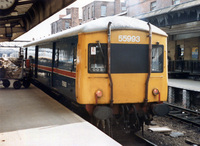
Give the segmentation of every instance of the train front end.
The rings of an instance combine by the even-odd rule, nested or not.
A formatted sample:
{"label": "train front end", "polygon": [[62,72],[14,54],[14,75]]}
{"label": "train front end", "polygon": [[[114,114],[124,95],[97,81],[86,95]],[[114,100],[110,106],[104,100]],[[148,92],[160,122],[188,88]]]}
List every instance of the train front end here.
{"label": "train front end", "polygon": [[[81,104],[85,104],[87,109],[90,114],[94,114],[95,117],[103,120],[110,117],[111,114],[118,115],[122,114],[135,117],[128,119],[135,119],[129,123],[138,122],[145,122],[148,124],[152,119],[152,115],[165,115],[169,110],[161,103],[167,100],[167,35],[158,34],[151,31],[151,25],[144,22],[148,26],[148,31],[137,29],[118,29],[112,30],[112,23],[108,24],[107,30],[103,31],[86,33],[79,34],[79,39],[77,51],[77,61],[76,84],[76,95],[77,101]],[[135,121],[138,117],[140,121]]]}

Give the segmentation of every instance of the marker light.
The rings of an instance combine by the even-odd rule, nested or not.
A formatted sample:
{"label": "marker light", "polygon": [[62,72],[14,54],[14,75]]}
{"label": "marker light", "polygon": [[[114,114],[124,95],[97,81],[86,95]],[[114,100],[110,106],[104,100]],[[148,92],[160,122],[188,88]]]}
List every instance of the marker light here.
{"label": "marker light", "polygon": [[154,88],[152,92],[154,96],[155,96],[159,94],[159,90],[156,88]]}
{"label": "marker light", "polygon": [[103,92],[101,90],[97,90],[96,93],[95,93],[98,98],[99,98],[103,96]]}

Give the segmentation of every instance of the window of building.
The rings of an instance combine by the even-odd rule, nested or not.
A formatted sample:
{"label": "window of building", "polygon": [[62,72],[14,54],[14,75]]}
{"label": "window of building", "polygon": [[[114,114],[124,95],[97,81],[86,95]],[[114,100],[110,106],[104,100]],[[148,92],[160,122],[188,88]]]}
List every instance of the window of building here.
{"label": "window of building", "polygon": [[69,22],[66,21],[65,23],[65,27],[66,29],[70,28],[70,26]]}
{"label": "window of building", "polygon": [[91,18],[94,18],[94,6],[92,6],[91,12],[92,10],[91,14]]}
{"label": "window of building", "polygon": [[62,31],[61,24],[62,23],[58,22],[58,32]]}
{"label": "window of building", "polygon": [[90,7],[88,7],[88,19],[90,19],[90,14],[91,10],[90,12]]}
{"label": "window of building", "polygon": [[152,2],[151,1],[150,10],[152,11],[156,9],[156,1]]}
{"label": "window of building", "polygon": [[172,0],[172,3],[173,5],[180,4],[180,0]]}
{"label": "window of building", "polygon": [[106,11],[107,7],[104,5],[102,5],[101,8],[101,16],[106,16]]}
{"label": "window of building", "polygon": [[58,32],[57,21],[55,24],[55,33],[57,33]]}
{"label": "window of building", "polygon": [[122,8],[122,11],[126,11],[126,7],[124,5]]}
{"label": "window of building", "polygon": [[83,21],[85,21],[85,8],[83,11]]}
{"label": "window of building", "polygon": [[53,23],[53,33],[55,33],[55,23]]}

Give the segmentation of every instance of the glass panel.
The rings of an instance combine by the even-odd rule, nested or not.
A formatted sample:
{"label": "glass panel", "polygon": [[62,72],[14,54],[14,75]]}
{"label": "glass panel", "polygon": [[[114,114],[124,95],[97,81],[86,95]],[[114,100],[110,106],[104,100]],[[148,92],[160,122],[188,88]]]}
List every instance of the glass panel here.
{"label": "glass panel", "polygon": [[107,44],[102,44],[98,43],[100,44],[89,44],[89,73],[106,73],[107,71]]}
{"label": "glass panel", "polygon": [[85,21],[85,10],[83,10],[83,21]]}
{"label": "glass panel", "polygon": [[75,48],[74,44],[70,43],[66,41],[60,41],[56,43],[56,53],[55,60],[57,60],[56,63],[56,67],[62,69],[71,71],[73,68],[73,60],[74,46]]}
{"label": "glass panel", "polygon": [[65,23],[65,27],[66,29],[70,28],[70,26],[69,22],[66,21]]}
{"label": "glass panel", "polygon": [[173,0],[173,5],[180,4],[180,0]]}
{"label": "glass panel", "polygon": [[159,46],[153,46],[152,51],[152,72],[163,72],[163,47]]}
{"label": "glass panel", "polygon": [[151,3],[150,10],[152,11],[156,9],[156,1],[152,2]]}
{"label": "glass panel", "polygon": [[90,19],[90,7],[88,7],[88,19]]}
{"label": "glass panel", "polygon": [[106,16],[106,6],[101,6],[101,16]]}
{"label": "glass panel", "polygon": [[91,18],[94,18],[94,6],[92,6],[92,13],[91,11],[92,15],[91,13]]}
{"label": "glass panel", "polygon": [[52,44],[51,43],[49,44],[39,46],[38,59],[38,64],[41,65],[47,66],[51,67],[52,65]]}

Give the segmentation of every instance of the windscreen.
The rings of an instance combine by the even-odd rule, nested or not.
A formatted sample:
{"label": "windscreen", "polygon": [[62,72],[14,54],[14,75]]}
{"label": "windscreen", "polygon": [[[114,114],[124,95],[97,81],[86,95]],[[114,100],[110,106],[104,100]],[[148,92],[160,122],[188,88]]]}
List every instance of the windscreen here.
{"label": "windscreen", "polygon": [[[111,73],[148,73],[148,59],[149,45],[147,44],[111,44]],[[100,44],[96,43],[98,44],[90,44],[88,45],[89,49],[88,51],[89,55],[89,73],[107,73],[107,44]],[[163,72],[163,46],[161,45],[152,45],[152,73],[159,73]]]}

